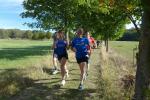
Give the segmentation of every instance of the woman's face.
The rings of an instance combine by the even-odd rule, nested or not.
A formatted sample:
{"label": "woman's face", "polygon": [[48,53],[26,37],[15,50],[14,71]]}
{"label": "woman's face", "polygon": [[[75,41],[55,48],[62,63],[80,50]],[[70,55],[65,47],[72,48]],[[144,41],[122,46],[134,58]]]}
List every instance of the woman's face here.
{"label": "woman's face", "polygon": [[64,33],[62,32],[58,32],[57,35],[59,39],[65,38],[64,37]]}
{"label": "woman's face", "polygon": [[60,37],[57,31],[56,36],[56,38],[59,39]]}

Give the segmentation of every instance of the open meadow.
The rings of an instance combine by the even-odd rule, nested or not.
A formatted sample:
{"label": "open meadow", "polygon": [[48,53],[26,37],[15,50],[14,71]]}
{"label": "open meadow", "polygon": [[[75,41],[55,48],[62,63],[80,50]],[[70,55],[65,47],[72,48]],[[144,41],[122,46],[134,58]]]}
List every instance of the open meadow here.
{"label": "open meadow", "polygon": [[129,41],[111,41],[110,43],[109,41],[110,47],[111,47],[119,54],[125,57],[126,58],[131,60],[132,58],[133,60],[133,49],[137,48],[135,51],[134,49],[134,53],[136,50],[137,52],[138,46],[138,42],[132,41],[133,42]]}
{"label": "open meadow", "polygon": [[4,39],[0,40],[0,69],[14,68],[18,68],[29,67],[39,64],[43,62],[43,58],[45,61],[45,59],[49,60],[50,58],[51,50],[50,52],[51,48],[52,42],[47,40],[48,41],[42,41],[20,40],[7,40],[5,39],[3,40]]}

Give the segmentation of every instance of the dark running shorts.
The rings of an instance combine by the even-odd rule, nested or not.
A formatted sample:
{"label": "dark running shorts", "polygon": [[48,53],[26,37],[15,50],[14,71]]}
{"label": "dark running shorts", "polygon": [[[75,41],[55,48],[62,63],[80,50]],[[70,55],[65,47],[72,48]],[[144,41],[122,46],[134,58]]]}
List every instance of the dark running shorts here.
{"label": "dark running shorts", "polygon": [[76,58],[78,64],[82,63],[83,62],[89,63],[88,62],[88,57],[85,57],[81,58]]}
{"label": "dark running shorts", "polygon": [[68,58],[68,54],[67,53],[63,55],[57,55],[57,57],[59,61],[63,58],[69,59]]}
{"label": "dark running shorts", "polygon": [[58,58],[57,54],[55,53],[53,53],[53,57]]}

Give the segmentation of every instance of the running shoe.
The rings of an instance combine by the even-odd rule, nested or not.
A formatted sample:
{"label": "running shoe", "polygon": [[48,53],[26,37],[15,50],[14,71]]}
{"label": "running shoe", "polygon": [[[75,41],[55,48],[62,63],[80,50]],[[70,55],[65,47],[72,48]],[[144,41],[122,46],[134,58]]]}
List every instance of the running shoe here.
{"label": "running shoe", "polygon": [[82,91],[84,89],[83,84],[79,84],[78,90]]}
{"label": "running shoe", "polygon": [[62,86],[64,86],[66,82],[64,81],[66,80],[62,80],[61,83]]}
{"label": "running shoe", "polygon": [[54,75],[58,73],[59,72],[56,68],[55,70],[53,70],[52,74]]}

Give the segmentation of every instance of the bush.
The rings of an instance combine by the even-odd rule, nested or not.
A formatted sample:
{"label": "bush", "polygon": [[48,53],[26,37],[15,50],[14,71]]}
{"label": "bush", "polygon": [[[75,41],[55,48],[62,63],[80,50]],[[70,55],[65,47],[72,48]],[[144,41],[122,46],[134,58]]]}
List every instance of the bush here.
{"label": "bush", "polygon": [[33,40],[38,40],[39,38],[39,33],[34,33],[32,37]]}
{"label": "bush", "polygon": [[51,38],[51,33],[49,32],[46,33],[46,38],[49,39]]}
{"label": "bush", "polygon": [[131,30],[127,30],[122,37],[117,40],[122,41],[138,41],[140,36],[140,34],[135,31],[137,30],[133,29],[129,29]]}
{"label": "bush", "polygon": [[2,30],[4,29],[0,29],[0,39],[10,38],[9,37],[8,31]]}
{"label": "bush", "polygon": [[36,40],[40,39],[40,40],[48,38],[46,39],[49,39],[51,38],[51,33],[49,32],[39,31],[35,30],[31,31],[29,30],[25,31],[17,29],[0,29],[0,39],[5,39],[9,38],[16,39],[16,38],[23,39],[31,39]]}
{"label": "bush", "polygon": [[43,40],[46,36],[45,33],[40,32],[39,35],[38,39],[39,39]]}
{"label": "bush", "polygon": [[32,31],[27,31],[23,34],[23,38],[30,39],[32,39],[33,34]]}

